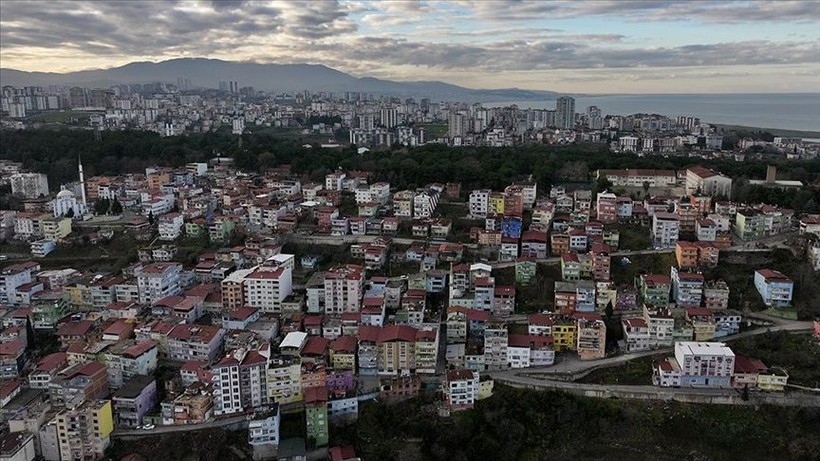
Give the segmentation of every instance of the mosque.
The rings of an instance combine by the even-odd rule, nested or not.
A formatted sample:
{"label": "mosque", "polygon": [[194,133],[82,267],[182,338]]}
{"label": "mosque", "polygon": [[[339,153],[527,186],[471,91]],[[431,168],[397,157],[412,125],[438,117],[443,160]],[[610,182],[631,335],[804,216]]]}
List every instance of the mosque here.
{"label": "mosque", "polygon": [[60,191],[52,202],[53,214],[54,217],[62,217],[68,215],[70,210],[74,219],[81,219],[88,211],[83,170],[81,159],[78,164],[79,176],[80,182],[81,198],[79,201],[74,193],[63,185]]}

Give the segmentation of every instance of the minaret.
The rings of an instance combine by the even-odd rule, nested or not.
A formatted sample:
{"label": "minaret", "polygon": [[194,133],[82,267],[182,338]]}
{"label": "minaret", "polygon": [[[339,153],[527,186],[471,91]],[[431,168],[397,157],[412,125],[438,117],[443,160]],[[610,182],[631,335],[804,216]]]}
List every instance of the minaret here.
{"label": "minaret", "polygon": [[84,179],[83,168],[81,160],[81,155],[78,158],[78,163],[79,177],[81,189],[81,193],[83,208],[87,210],[87,205],[86,194],[85,183]]}

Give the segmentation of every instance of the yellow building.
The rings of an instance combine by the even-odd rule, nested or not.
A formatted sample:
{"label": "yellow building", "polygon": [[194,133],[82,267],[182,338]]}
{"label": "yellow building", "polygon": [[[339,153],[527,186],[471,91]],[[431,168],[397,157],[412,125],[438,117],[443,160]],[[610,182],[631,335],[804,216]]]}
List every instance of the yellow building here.
{"label": "yellow building", "polygon": [[784,392],[788,379],[788,374],[785,370],[778,368],[771,368],[758,374],[757,379],[757,385],[758,389],[765,391]]}
{"label": "yellow building", "polygon": [[331,363],[334,370],[351,370],[355,371],[356,367],[356,354],[358,342],[356,338],[352,336],[340,336],[332,341],[329,345]]}
{"label": "yellow building", "polygon": [[266,373],[266,378],[269,398],[274,402],[281,404],[299,402],[303,400],[301,377],[301,361],[298,357],[283,356],[271,358],[271,363]]}
{"label": "yellow building", "polygon": [[55,241],[61,241],[71,233],[72,229],[72,220],[69,218],[55,218],[47,214],[39,216],[38,218],[42,232],[44,238]]}
{"label": "yellow building", "polygon": [[75,285],[65,287],[65,290],[68,294],[69,298],[69,302],[72,306],[83,307],[91,307],[93,304],[93,300],[91,287],[82,283],[78,283]]}
{"label": "yellow building", "polygon": [[494,381],[491,379],[487,379],[479,382],[479,387],[477,399],[480,400],[488,398],[492,396],[493,394]]}
{"label": "yellow building", "polygon": [[111,400],[99,400],[97,401],[88,401],[74,409],[66,409],[56,415],[57,435],[61,458],[65,460],[86,459],[101,459],[110,442],[110,435],[114,428],[112,407]]}
{"label": "yellow building", "polygon": [[693,331],[693,340],[697,342],[706,342],[711,341],[715,339],[715,335],[716,327],[714,322],[706,321],[696,321],[692,321]]}
{"label": "yellow building", "polygon": [[495,192],[491,193],[488,199],[488,215],[504,214],[505,206],[505,198],[503,193]]}
{"label": "yellow building", "polygon": [[555,351],[572,350],[576,350],[576,341],[577,327],[575,322],[571,320],[565,323],[558,320],[552,326],[553,347]]}

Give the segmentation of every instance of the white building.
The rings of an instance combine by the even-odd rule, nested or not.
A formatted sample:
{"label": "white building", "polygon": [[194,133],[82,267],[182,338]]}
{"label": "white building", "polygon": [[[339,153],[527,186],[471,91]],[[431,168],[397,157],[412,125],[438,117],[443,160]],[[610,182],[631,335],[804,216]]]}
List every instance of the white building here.
{"label": "white building", "polygon": [[40,270],[39,263],[29,261],[10,265],[0,269],[0,305],[6,306],[17,304],[17,289],[22,285],[32,282],[32,273]]}
{"label": "white building", "polygon": [[710,169],[701,166],[697,166],[686,169],[686,194],[694,194],[698,193],[706,195],[715,196],[731,197],[732,179]]}
{"label": "white building", "polygon": [[273,404],[271,409],[264,414],[267,416],[262,419],[256,419],[252,420],[248,423],[249,439],[250,446],[269,445],[278,446],[279,442],[280,413],[278,404]]}
{"label": "white building", "polygon": [[469,197],[469,212],[471,217],[476,218],[482,218],[486,217],[488,210],[488,206],[489,196],[492,191],[488,189],[484,189],[482,190],[473,190]]}
{"label": "white building", "polygon": [[675,353],[675,359],[681,371],[681,386],[704,387],[729,387],[734,370],[735,354],[725,343],[715,342],[677,342],[674,347]]}
{"label": "white building", "polygon": [[81,201],[78,201],[73,192],[67,189],[63,186],[55,199],[51,202],[53,215],[55,218],[70,215],[75,218],[79,218],[85,215],[88,211]]}
{"label": "white building", "polygon": [[413,214],[414,218],[430,218],[437,206],[438,200],[438,196],[427,192],[422,192],[414,197],[413,202],[414,209]]}
{"label": "white building", "polygon": [[282,265],[274,268],[260,267],[255,270],[244,278],[244,300],[246,306],[258,309],[262,312],[267,313],[281,313],[282,304],[283,300],[292,294],[292,267]]}
{"label": "white building", "polygon": [[184,219],[182,214],[178,213],[171,213],[160,216],[158,220],[158,228],[160,240],[169,241],[176,240],[181,235],[184,228]]}
{"label": "white building", "polygon": [[679,221],[677,215],[673,213],[663,212],[657,212],[653,215],[652,226],[652,233],[653,246],[661,248],[674,248],[679,236]]}
{"label": "white building", "polygon": [[767,269],[755,270],[754,279],[754,283],[757,290],[763,299],[764,303],[768,306],[779,307],[785,307],[791,304],[793,292],[793,281],[778,271]]}
{"label": "white building", "polygon": [[139,301],[143,304],[153,304],[165,297],[178,294],[181,290],[180,283],[180,276],[182,268],[181,264],[165,262],[159,262],[146,265],[137,272],[137,283],[139,291]]}
{"label": "white building", "polygon": [[49,188],[46,174],[34,173],[18,173],[10,176],[10,181],[12,190],[12,194],[21,196],[25,198],[37,198],[49,195]]}
{"label": "white building", "polygon": [[460,369],[448,371],[446,374],[446,379],[444,382],[444,391],[446,400],[445,404],[452,410],[468,409],[473,407],[478,398],[479,386],[479,375],[475,370]]}

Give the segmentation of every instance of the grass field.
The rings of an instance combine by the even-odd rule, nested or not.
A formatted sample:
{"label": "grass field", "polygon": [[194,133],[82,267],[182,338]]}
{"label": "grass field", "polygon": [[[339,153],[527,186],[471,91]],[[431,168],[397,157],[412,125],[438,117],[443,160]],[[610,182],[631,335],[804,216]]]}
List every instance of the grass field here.
{"label": "grass field", "polygon": [[62,111],[60,112],[49,112],[35,115],[28,118],[32,121],[40,121],[44,123],[66,123],[74,119],[80,120],[89,118],[92,115],[98,114],[101,112],[73,111]]}

